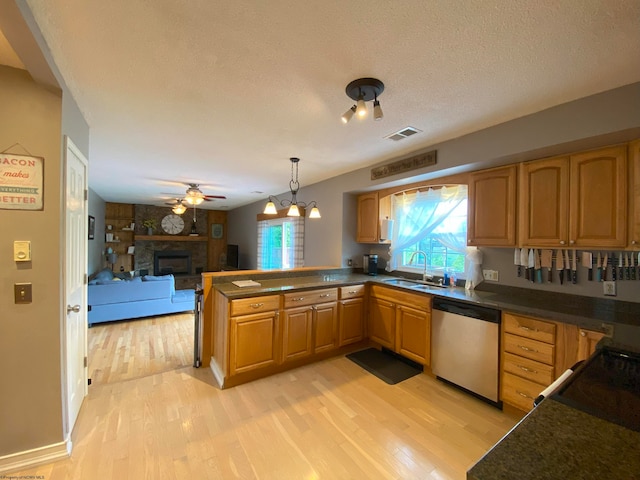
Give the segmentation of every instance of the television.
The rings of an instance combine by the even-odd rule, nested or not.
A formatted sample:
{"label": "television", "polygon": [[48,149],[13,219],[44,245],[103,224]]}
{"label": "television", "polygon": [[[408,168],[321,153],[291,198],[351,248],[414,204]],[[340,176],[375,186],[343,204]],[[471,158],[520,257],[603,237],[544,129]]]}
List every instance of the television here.
{"label": "television", "polygon": [[232,268],[239,269],[239,249],[238,245],[228,244],[227,247],[226,262],[226,266]]}

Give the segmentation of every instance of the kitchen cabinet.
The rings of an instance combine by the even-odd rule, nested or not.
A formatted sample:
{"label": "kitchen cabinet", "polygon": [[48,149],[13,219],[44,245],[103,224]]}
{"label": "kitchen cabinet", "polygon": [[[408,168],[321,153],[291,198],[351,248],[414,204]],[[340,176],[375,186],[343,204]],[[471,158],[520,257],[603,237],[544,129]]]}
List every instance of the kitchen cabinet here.
{"label": "kitchen cabinet", "polygon": [[230,302],[230,309],[231,313],[229,339],[229,372],[231,376],[248,371],[271,366],[278,362],[279,318],[279,295],[268,296],[234,300]]}
{"label": "kitchen cabinet", "polygon": [[339,290],[338,317],[339,332],[338,333],[338,346],[342,346],[362,341],[364,337],[364,317],[365,307],[364,303],[365,289],[365,285],[355,285],[353,286],[341,287]]}
{"label": "kitchen cabinet", "polygon": [[378,192],[359,195],[357,199],[357,226],[356,241],[362,243],[377,243],[379,240],[379,203]]}
{"label": "kitchen cabinet", "polygon": [[628,245],[637,250],[640,245],[640,140],[629,143],[629,183],[628,187],[629,197],[629,236]]}
{"label": "kitchen cabinet", "polygon": [[468,246],[498,246],[507,247],[516,245],[516,212],[517,164],[480,171],[469,174],[468,197],[468,213],[467,226]]}
{"label": "kitchen cabinet", "polygon": [[596,331],[588,330],[580,328],[578,332],[578,356],[576,361],[585,360],[589,358],[595,351],[596,345],[605,335],[604,333]]}
{"label": "kitchen cabinet", "polygon": [[423,365],[430,365],[431,296],[411,293],[387,287],[372,284],[369,305],[369,338],[379,344]]}
{"label": "kitchen cabinet", "polygon": [[521,165],[519,186],[520,222],[520,243],[525,246],[550,247],[625,247],[627,240],[625,233],[627,224],[626,215],[627,167],[625,146],[620,146],[586,152],[570,156],[526,162]]}
{"label": "kitchen cabinet", "polygon": [[105,249],[110,247],[117,256],[116,262],[111,266],[113,271],[123,271],[128,272],[134,270],[134,259],[133,255],[128,253],[128,247],[133,246],[134,242],[133,236],[134,232],[132,225],[135,217],[133,204],[128,204],[107,202],[105,206]]}
{"label": "kitchen cabinet", "polygon": [[337,306],[338,292],[336,288],[297,292],[283,295],[283,302],[284,306],[283,317],[282,361],[287,362],[337,348],[338,323]]}
{"label": "kitchen cabinet", "polygon": [[556,324],[538,319],[508,313],[504,313],[502,325],[503,344],[502,373],[502,401],[523,411],[529,411],[533,406],[533,401],[556,377],[555,363],[557,328]]}

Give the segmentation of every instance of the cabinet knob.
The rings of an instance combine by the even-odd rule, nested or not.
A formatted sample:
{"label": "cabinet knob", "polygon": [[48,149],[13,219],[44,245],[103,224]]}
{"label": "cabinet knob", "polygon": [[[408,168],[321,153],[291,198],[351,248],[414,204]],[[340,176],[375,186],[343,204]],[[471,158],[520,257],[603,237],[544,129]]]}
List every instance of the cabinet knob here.
{"label": "cabinet knob", "polygon": [[559,242],[561,245],[565,245],[567,243],[563,240],[562,240]]}
{"label": "cabinet knob", "polygon": [[631,243],[632,245],[636,245],[637,243],[637,241],[636,240],[632,240]]}
{"label": "cabinet knob", "polygon": [[585,331],[581,331],[580,334],[580,335],[584,337],[586,336],[586,332]]}
{"label": "cabinet knob", "polygon": [[568,242],[572,245],[575,244],[575,240],[571,240]]}

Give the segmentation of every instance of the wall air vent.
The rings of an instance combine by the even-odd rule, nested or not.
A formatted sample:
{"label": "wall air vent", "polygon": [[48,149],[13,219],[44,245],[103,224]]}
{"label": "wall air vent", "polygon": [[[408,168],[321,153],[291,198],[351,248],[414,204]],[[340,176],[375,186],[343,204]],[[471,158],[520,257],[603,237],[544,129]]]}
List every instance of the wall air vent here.
{"label": "wall air vent", "polygon": [[387,136],[387,137],[384,138],[390,139],[396,141],[398,141],[413,135],[421,132],[422,131],[410,126],[406,127],[399,131]]}

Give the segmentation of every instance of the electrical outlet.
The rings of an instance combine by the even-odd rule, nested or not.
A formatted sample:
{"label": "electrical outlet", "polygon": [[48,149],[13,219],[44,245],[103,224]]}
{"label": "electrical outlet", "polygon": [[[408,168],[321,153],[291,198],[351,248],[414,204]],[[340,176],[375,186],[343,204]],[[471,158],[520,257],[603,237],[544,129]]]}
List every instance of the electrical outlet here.
{"label": "electrical outlet", "polygon": [[607,281],[603,282],[603,289],[604,295],[609,296],[616,296],[616,282],[610,281]]}
{"label": "electrical outlet", "polygon": [[483,278],[486,280],[492,281],[496,281],[497,282],[499,278],[498,271],[494,270],[483,270]]}

